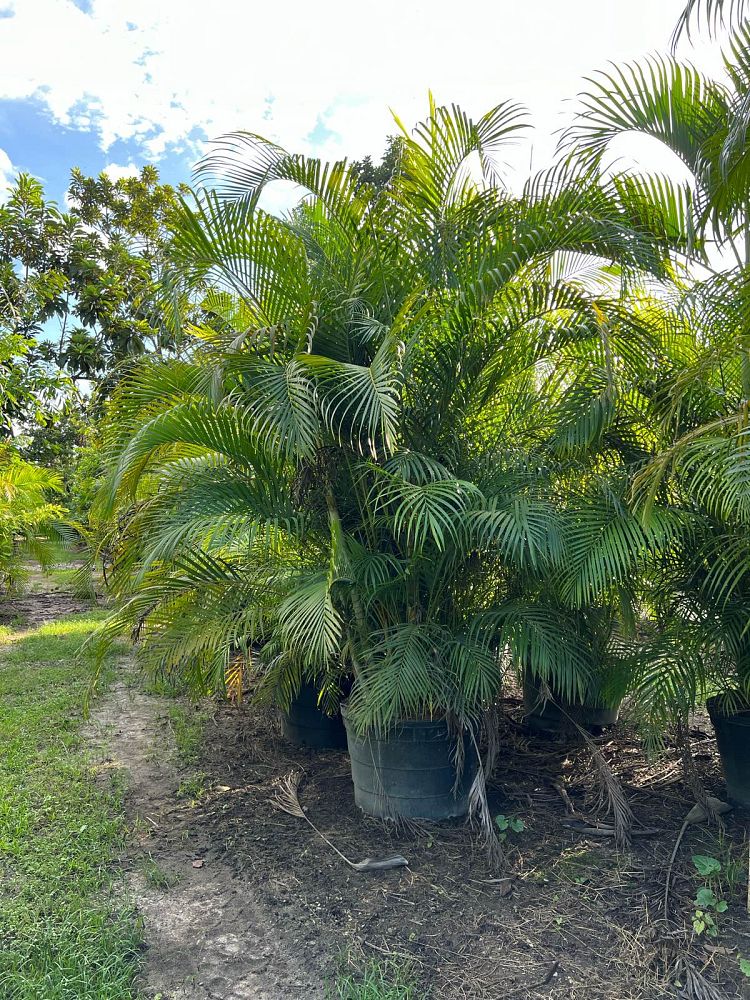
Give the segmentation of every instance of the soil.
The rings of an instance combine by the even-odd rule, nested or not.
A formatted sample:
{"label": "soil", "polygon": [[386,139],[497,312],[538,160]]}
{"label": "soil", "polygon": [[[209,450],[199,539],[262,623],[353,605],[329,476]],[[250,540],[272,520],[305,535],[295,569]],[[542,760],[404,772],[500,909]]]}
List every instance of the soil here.
{"label": "soil", "polygon": [[[125,772],[127,819],[132,832],[125,865],[130,891],[142,916],[147,947],[142,983],[145,994],[169,1000],[267,1000],[322,997],[321,982],[314,969],[304,969],[300,941],[283,928],[279,914],[267,905],[236,870],[209,825],[195,821],[197,815],[176,796],[183,776],[177,765],[165,711],[165,699],[143,693],[121,681],[95,707],[89,729],[90,740],[96,751],[100,775],[114,768]],[[157,871],[161,886],[149,884],[148,872]]]}
{"label": "soil", "polygon": [[[521,702],[513,697],[504,703],[500,761],[490,787],[491,814],[521,818],[526,828],[507,837],[503,870],[492,868],[475,832],[462,822],[394,828],[364,816],[355,806],[346,752],[305,750],[282,739],[275,723],[252,706],[218,705],[200,766],[212,779],[212,790],[194,810],[193,825],[204,825],[235,871],[304,943],[307,963],[330,969],[330,958],[343,950],[355,956],[407,958],[432,998],[565,998],[569,1000],[657,1000],[669,997],[743,997],[739,957],[750,956],[750,922],[746,915],[747,859],[746,816],[734,812],[722,830],[688,827],[674,867],[668,921],[662,919],[665,872],[680,827],[694,801],[682,777],[679,755],[672,746],[654,763],[648,763],[634,729],[625,722],[593,743],[624,788],[637,821],[631,848],[619,851],[611,838],[579,832],[566,825],[581,818],[610,825],[601,804],[591,748],[573,740],[529,738],[520,723]],[[720,936],[692,935],[692,900],[702,883],[690,861],[694,853],[732,859],[733,869],[721,888],[730,910],[718,917]],[[299,800],[308,817],[350,860],[404,854],[409,868],[369,874],[352,872],[303,820],[279,811],[271,802],[278,777],[302,770]],[[696,764],[709,793],[724,797],[714,739],[701,725],[691,731]],[[674,984],[695,982],[682,993]]]}
{"label": "soil", "polygon": [[63,616],[89,610],[92,606],[90,601],[80,599],[70,594],[53,591],[40,591],[40,592],[3,600],[0,604],[0,626],[10,626],[17,629],[34,628],[54,621]]}
{"label": "soil", "polygon": [[[572,739],[531,737],[520,723],[519,698],[504,701],[499,764],[490,785],[491,814],[522,819],[525,829],[508,834],[502,871],[490,864],[476,832],[462,822],[394,828],[364,816],[354,805],[347,753],[304,749],[283,740],[276,717],[250,704],[195,704],[143,693],[128,674],[98,705],[90,732],[102,772],[115,768],[128,772],[127,815],[132,832],[124,869],[144,921],[147,946],[144,985],[147,995],[170,1000],[321,998],[343,955],[355,967],[370,958],[407,961],[432,1000],[543,998],[554,1000],[653,1000],[684,997],[699,1000],[748,997],[738,960],[750,956],[750,922],[746,913],[748,839],[745,814],[736,809],[720,826],[688,826],[674,865],[667,921],[663,915],[665,872],[683,820],[694,803],[675,745],[650,762],[634,728],[626,721],[592,740],[597,752],[620,782],[636,818],[631,847],[619,850],[611,837],[595,835],[589,825],[609,824],[589,746]],[[724,873],[714,888],[730,907],[717,917],[718,936],[693,934],[694,894],[703,884],[690,859],[699,853],[721,859]],[[308,818],[351,861],[403,854],[409,868],[355,873],[304,819],[278,809],[278,783],[290,774],[300,774],[299,801]],[[168,709],[177,703],[206,722],[200,757],[190,768],[177,764]],[[697,719],[690,733],[697,770],[709,794],[725,798],[714,741],[705,719]],[[146,876],[153,865],[171,884],[160,887]],[[177,792],[189,779],[198,790],[192,799]],[[51,612],[23,606],[30,622]],[[34,595],[43,604],[61,596]]]}

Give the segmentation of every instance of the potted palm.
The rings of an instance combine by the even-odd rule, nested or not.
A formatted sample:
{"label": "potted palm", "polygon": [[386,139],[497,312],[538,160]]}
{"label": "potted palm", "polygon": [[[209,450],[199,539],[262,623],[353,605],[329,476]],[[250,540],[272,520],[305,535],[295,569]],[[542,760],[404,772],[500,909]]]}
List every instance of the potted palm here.
{"label": "potted palm", "polygon": [[[747,609],[750,598],[746,552],[747,526],[743,518],[717,518],[693,501],[697,491],[694,481],[684,502],[691,508],[690,529],[673,549],[671,561],[663,567],[659,579],[663,597],[656,610],[661,633],[646,652],[646,668],[640,687],[644,703],[659,725],[669,718],[684,719],[704,701],[715,733],[729,798],[745,806],[750,806],[750,650],[747,633]],[[712,483],[716,497],[726,496],[719,483]],[[703,486],[707,471],[704,466],[700,473]]]}
{"label": "potted palm", "polygon": [[[700,279],[688,281],[669,323],[672,338],[663,363],[653,373],[647,412],[656,435],[656,457],[642,468],[635,484],[645,519],[658,502],[668,503],[682,515],[683,527],[668,558],[658,564],[653,599],[655,627],[639,686],[640,698],[658,729],[670,718],[683,718],[707,697],[730,794],[746,805],[750,800],[747,765],[750,755],[748,651],[746,629],[748,558],[746,543],[749,505],[746,473],[748,401],[750,397],[750,343],[747,336],[748,266],[750,259],[750,192],[746,181],[749,78],[747,55],[748,27],[743,4],[702,3],[690,0],[679,26],[684,28],[696,12],[705,14],[708,25],[731,24],[723,81],[709,79],[689,65],[651,60],[599,74],[582,100],[582,112],[565,138],[572,153],[589,166],[601,164],[616,137],[638,131],[663,145],[689,170],[690,182],[682,184],[644,173],[620,181],[649,189],[652,204],[671,216],[678,248],[708,270],[693,269]],[[707,246],[725,252],[708,255]]]}
{"label": "potted palm", "polygon": [[596,732],[617,722],[622,700],[628,689],[632,671],[630,651],[617,632],[618,623],[612,622],[611,609],[593,608],[584,613],[569,614],[570,629],[577,633],[582,645],[590,650],[591,671],[583,680],[582,689],[567,693],[550,686],[550,680],[530,664],[526,664],[521,677],[523,693],[524,722],[533,731],[543,733],[576,733],[578,726]]}
{"label": "potted palm", "polygon": [[338,705],[330,705],[330,697],[326,699],[326,693],[320,680],[302,681],[281,718],[281,730],[286,739],[299,745],[322,749],[341,749],[346,747],[347,741],[343,720]]}
{"label": "potted palm", "polygon": [[[401,141],[398,162],[386,186],[372,190],[343,163],[329,165],[290,154],[254,135],[236,133],[220,140],[198,168],[209,188],[182,207],[171,251],[175,277],[200,297],[204,325],[192,324],[184,359],[147,362],[122,381],[112,403],[111,474],[102,509],[129,512],[117,540],[123,607],[104,632],[137,626],[150,656],[221,683],[230,648],[262,632],[280,652],[265,663],[264,687],[290,692],[300,677],[351,673],[355,679],[345,713],[359,803],[369,812],[436,817],[465,813],[478,770],[477,727],[498,696],[504,668],[528,659],[576,689],[589,668],[589,650],[565,625],[565,614],[534,597],[544,581],[561,572],[568,555],[559,489],[575,475],[571,453],[555,457],[549,445],[569,397],[556,372],[592,369],[592,358],[626,356],[633,328],[619,325],[620,307],[604,285],[592,293],[565,262],[579,251],[660,273],[664,248],[631,226],[632,198],[593,174],[559,170],[534,179],[518,197],[501,186],[496,156],[526,126],[518,107],[504,103],[475,121],[455,108],[430,107],[429,118]],[[291,215],[278,219],[258,206],[265,186],[278,179],[295,182],[308,193]],[[395,776],[421,766],[404,752],[427,758],[438,776],[429,803],[414,795],[414,774],[398,791]],[[568,431],[585,457],[592,420]]]}
{"label": "potted palm", "polygon": [[[596,732],[617,723],[621,704],[635,682],[640,654],[639,621],[644,590],[642,582],[646,569],[672,539],[672,533],[663,522],[645,527],[625,504],[607,511],[600,497],[589,496],[586,501],[578,496],[577,519],[589,520],[588,544],[585,550],[577,544],[581,536],[577,531],[567,546],[568,557],[563,573],[553,580],[557,585],[557,599],[568,598],[568,605],[559,605],[566,629],[584,653],[587,667],[570,678],[550,675],[543,665],[530,660],[519,664],[519,678],[523,691],[524,722],[533,732],[574,733],[581,728]],[[607,578],[583,580],[585,573],[605,574]]]}

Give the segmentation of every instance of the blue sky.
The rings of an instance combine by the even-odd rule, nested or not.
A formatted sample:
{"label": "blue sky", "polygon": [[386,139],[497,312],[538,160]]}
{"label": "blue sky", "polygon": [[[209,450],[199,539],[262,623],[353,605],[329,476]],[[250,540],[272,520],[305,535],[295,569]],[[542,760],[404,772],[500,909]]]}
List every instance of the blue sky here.
{"label": "blue sky", "polygon": [[[477,0],[380,1],[377,5],[358,5],[348,0],[283,0],[273,6],[249,0],[67,0],[0,0],[0,183],[19,168],[43,178],[50,195],[61,201],[72,165],[94,174],[107,167],[116,177],[146,162],[157,163],[166,181],[189,180],[191,166],[208,138],[237,127],[262,132],[290,148],[330,157],[378,154],[393,127],[389,106],[409,125],[425,114],[428,87],[440,101],[458,101],[473,115],[508,97],[529,105],[536,126],[533,161],[539,167],[553,155],[553,134],[569,117],[582,78],[610,60],[619,61],[666,49],[683,0]],[[529,166],[530,150],[518,151],[514,168],[521,172]],[[636,158],[644,151],[635,145],[625,153]]]}
{"label": "blue sky", "polygon": [[0,148],[6,152],[14,169],[30,172],[42,180],[49,197],[62,203],[71,167],[76,165],[87,174],[97,174],[108,165],[135,166],[148,162],[157,162],[163,180],[173,183],[189,180],[192,157],[166,150],[158,159],[151,159],[136,142],[118,139],[105,152],[101,147],[96,131],[62,124],[54,120],[44,102],[36,97],[25,99],[0,101]]}

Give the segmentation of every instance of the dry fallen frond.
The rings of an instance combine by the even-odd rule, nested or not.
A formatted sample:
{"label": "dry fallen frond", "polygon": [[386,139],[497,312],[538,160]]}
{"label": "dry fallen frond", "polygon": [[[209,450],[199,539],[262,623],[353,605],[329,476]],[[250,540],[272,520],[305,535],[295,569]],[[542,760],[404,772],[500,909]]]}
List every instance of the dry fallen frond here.
{"label": "dry fallen frond", "polygon": [[635,820],[633,813],[622,786],[619,780],[613,772],[600,749],[587,732],[579,726],[578,728],[590,751],[596,771],[600,794],[600,803],[606,806],[606,812],[612,816],[615,835],[615,842],[618,847],[623,848],[629,845]]}
{"label": "dry fallen frond", "polygon": [[307,816],[301,806],[298,794],[303,771],[292,771],[275,782],[274,794],[270,801],[273,806],[293,816],[307,820]]}
{"label": "dry fallen frond", "polygon": [[408,866],[408,862],[401,854],[382,859],[367,858],[359,862],[354,862],[342,853],[318,828],[306,814],[299,800],[299,788],[303,774],[299,769],[288,773],[276,781],[274,793],[270,800],[271,804],[275,807],[294,817],[304,819],[317,835],[352,869],[359,872],[386,870],[398,867]]}
{"label": "dry fallen frond", "polygon": [[599,782],[602,800],[607,802],[607,812],[612,814],[616,842],[619,847],[626,847],[629,843],[634,821],[634,816],[624,791],[620,782],[613,773],[598,747],[594,746],[592,752]]}
{"label": "dry fallen frond", "polygon": [[243,695],[245,675],[245,656],[235,656],[226,666],[224,679],[227,698],[236,705],[240,705],[243,699]]}
{"label": "dry fallen frond", "polygon": [[468,797],[469,805],[468,813],[470,822],[479,824],[480,838],[488,856],[488,860],[492,867],[498,868],[503,864],[505,857],[501,843],[498,837],[487,799],[486,776],[485,767],[480,754],[475,733],[472,732],[473,750],[477,754],[478,764],[477,773],[471,786]]}
{"label": "dry fallen frond", "polygon": [[682,956],[678,961],[678,969],[685,981],[681,994],[688,1000],[723,1000],[725,994],[718,991],[686,957]]}

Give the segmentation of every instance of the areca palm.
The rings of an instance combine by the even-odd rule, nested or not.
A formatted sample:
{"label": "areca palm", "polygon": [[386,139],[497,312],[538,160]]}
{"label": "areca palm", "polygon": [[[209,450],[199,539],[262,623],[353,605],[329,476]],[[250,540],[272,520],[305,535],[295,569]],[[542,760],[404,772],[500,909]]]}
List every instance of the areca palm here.
{"label": "areca palm", "polygon": [[62,480],[58,474],[22,461],[10,448],[0,449],[0,585],[7,590],[13,590],[23,578],[25,558],[38,559],[44,566],[53,561],[57,550],[54,534],[54,523],[63,517],[63,508],[52,501],[51,497],[62,490]]}
{"label": "areca palm", "polygon": [[[137,628],[154,660],[218,684],[232,659],[262,638],[267,683],[287,697],[302,673],[353,671],[352,713],[359,727],[387,728],[396,718],[448,713],[467,724],[496,698],[505,663],[531,664],[569,695],[584,689],[594,661],[590,609],[599,600],[632,597],[632,567],[665,533],[640,526],[614,488],[627,451],[634,447],[630,370],[634,343],[658,351],[649,322],[623,308],[618,291],[644,272],[664,278],[667,246],[676,233],[669,211],[658,216],[659,239],[637,225],[645,203],[637,186],[605,182],[595,171],[559,169],[532,179],[518,198],[503,188],[496,157],[526,124],[518,107],[504,103],[474,122],[458,108],[431,107],[427,121],[404,136],[398,165],[385,189],[369,189],[343,162],[331,165],[288,153],[258,136],[239,133],[222,138],[199,166],[199,177],[211,185],[183,207],[172,253],[176,271],[200,293],[206,323],[191,329],[193,348],[180,362],[145,361],[123,380],[113,400],[112,473],[103,509],[119,511],[114,580],[127,602],[106,629]],[[281,220],[259,207],[264,188],[277,180],[293,181],[307,193],[298,208]],[[576,484],[575,500],[565,500],[564,487]]]}
{"label": "areca palm", "polygon": [[746,0],[689,0],[681,14],[675,32],[676,41],[684,30],[690,32],[692,26],[695,22],[701,28],[704,24],[711,33],[725,27],[732,27],[742,22],[750,12],[750,6]]}
{"label": "areca palm", "polygon": [[750,404],[750,282],[750,157],[746,140],[750,114],[750,28],[743,4],[707,4],[705,16],[715,19],[726,11],[736,23],[726,55],[727,83],[712,81],[676,61],[663,60],[616,68],[596,78],[583,98],[583,112],[566,137],[572,152],[588,164],[600,163],[612,141],[624,132],[637,131],[659,140],[687,166],[693,179],[681,188],[667,180],[645,181],[662,210],[684,217],[683,242],[688,255],[704,265],[703,278],[686,281],[671,321],[674,336],[655,384],[650,409],[661,438],[658,456],[639,474],[635,485],[646,517],[659,498],[682,510],[685,529],[661,569],[661,638],[652,646],[653,660],[643,679],[644,696],[657,717],[688,710],[710,685],[740,686],[746,698],[750,692],[750,661],[747,656],[745,614],[749,560],[745,542],[750,508],[746,473],[747,421]]}

